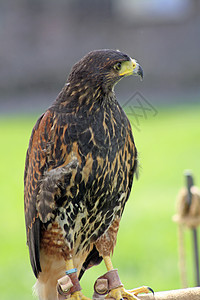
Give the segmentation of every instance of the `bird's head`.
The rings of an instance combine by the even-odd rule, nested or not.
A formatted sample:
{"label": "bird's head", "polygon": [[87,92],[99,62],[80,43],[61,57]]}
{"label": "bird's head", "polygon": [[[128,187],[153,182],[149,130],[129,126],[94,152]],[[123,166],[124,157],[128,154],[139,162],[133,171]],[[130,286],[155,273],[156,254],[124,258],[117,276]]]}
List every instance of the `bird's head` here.
{"label": "bird's head", "polygon": [[74,65],[68,78],[68,82],[81,83],[82,81],[85,83],[89,82],[90,84],[92,83],[94,87],[101,85],[103,87],[108,90],[112,89],[117,82],[124,77],[132,75],[138,75],[143,79],[143,71],[141,67],[135,59],[131,58],[127,55],[117,50],[102,49],[104,50],[97,50],[90,52]]}

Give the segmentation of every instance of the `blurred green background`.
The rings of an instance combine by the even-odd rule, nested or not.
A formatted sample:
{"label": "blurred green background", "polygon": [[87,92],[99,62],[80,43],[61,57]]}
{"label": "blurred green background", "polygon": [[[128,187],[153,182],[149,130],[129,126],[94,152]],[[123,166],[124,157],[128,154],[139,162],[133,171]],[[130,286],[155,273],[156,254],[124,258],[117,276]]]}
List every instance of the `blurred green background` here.
{"label": "blurred green background", "polygon": [[[199,158],[200,148],[200,126],[196,126],[199,122],[200,105],[185,105],[181,107],[157,107],[158,112],[155,117],[149,115],[146,119],[141,119],[139,126],[140,131],[133,126],[134,137],[138,148],[141,165],[139,180],[134,182],[133,189],[122,219],[116,248],[114,252],[113,260],[114,266],[118,268],[121,279],[127,288],[133,288],[144,284],[153,287],[155,291],[180,288],[180,282],[178,270],[177,233],[177,227],[172,221],[172,217],[175,212],[175,203],[178,191],[184,183],[183,169],[192,169],[195,176],[195,183],[200,184],[200,162]],[[25,245],[25,230],[23,208],[23,174],[25,155],[31,130],[36,120],[36,115],[4,116],[0,122],[0,136],[1,142],[0,155],[1,159],[0,180],[1,199],[2,203],[0,214],[0,228],[1,252],[0,263],[1,267],[0,288],[2,299],[10,300],[14,296],[18,299],[31,299],[31,287],[35,281],[29,262],[28,251]],[[86,272],[82,280],[83,289],[88,296],[92,294],[92,287],[95,279],[106,271],[103,264]],[[189,285],[194,286],[193,261],[191,235],[188,229],[185,236]]]}
{"label": "blurred green background", "polygon": [[[141,164],[139,181],[135,180],[131,195],[124,212],[113,257],[113,264],[118,269],[122,281],[127,289],[147,284],[156,291],[181,288],[178,266],[178,254],[177,225],[172,222],[172,217],[175,213],[175,203],[179,189],[185,184],[183,173],[185,169],[192,169],[196,185],[200,185],[200,45],[200,2],[193,0],[163,0],[138,1],[134,0],[86,0],[62,1],[44,0],[30,1],[20,0],[15,3],[9,0],[0,2],[0,17],[1,21],[0,34],[1,39],[0,56],[1,63],[0,74],[0,190],[0,299],[10,300],[14,297],[18,299],[34,299],[31,290],[35,280],[31,269],[26,241],[23,205],[23,176],[26,151],[32,128],[40,114],[53,102],[64,83],[72,65],[86,53],[94,49],[103,48],[119,49],[138,59],[144,70],[144,79],[142,83],[136,78],[127,78],[117,85],[116,92],[119,101],[126,111],[131,122]],[[193,249],[191,232],[186,229],[185,236],[187,273],[189,286],[194,286]],[[84,276],[81,284],[86,295],[91,297],[93,284],[97,277],[106,271],[103,264],[88,271]]]}

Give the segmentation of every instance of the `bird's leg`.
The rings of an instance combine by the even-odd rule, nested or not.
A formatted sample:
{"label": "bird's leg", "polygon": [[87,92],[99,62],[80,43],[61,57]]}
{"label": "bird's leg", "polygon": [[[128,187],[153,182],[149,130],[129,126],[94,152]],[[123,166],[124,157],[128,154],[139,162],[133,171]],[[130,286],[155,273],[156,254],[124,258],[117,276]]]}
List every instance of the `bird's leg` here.
{"label": "bird's leg", "polygon": [[69,300],[90,300],[90,299],[86,297],[82,294],[81,289],[78,278],[77,274],[77,270],[74,268],[73,259],[70,259],[66,261],[66,273],[70,278],[72,282],[73,286],[74,287],[70,288],[70,298],[66,298]]}
{"label": "bird's leg", "polygon": [[110,256],[104,256],[103,259],[107,269],[107,271],[110,271],[114,269],[112,263]]}
{"label": "bird's leg", "polygon": [[73,259],[70,259],[66,261],[66,269],[67,271],[74,268]]}
{"label": "bird's leg", "polygon": [[[115,300],[128,299],[126,300],[140,299],[136,296],[140,293],[147,293],[150,291],[154,292],[152,290],[152,289],[145,286],[140,287],[129,291],[125,290],[123,286],[121,284],[121,286],[111,289],[106,298],[114,298]],[[104,261],[108,272],[114,270],[110,256],[103,256]]]}

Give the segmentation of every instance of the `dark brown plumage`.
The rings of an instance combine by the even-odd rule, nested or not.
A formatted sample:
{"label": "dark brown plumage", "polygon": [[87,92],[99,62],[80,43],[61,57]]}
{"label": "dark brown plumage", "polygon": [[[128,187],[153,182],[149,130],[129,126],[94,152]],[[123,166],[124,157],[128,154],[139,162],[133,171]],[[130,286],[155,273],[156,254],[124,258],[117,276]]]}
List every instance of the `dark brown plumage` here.
{"label": "dark brown plumage", "polygon": [[130,124],[124,112],[117,101],[112,87],[123,77],[133,74],[142,75],[141,67],[133,60],[121,52],[112,50],[100,50],[91,52],[78,62],[72,69],[67,82],[55,102],[38,120],[32,132],[27,153],[24,180],[25,217],[30,258],[34,274],[38,279],[37,288],[40,300],[56,299],[56,281],[65,274],[65,262],[72,261],[73,266],[78,268],[79,280],[86,269],[101,262],[102,258],[110,255],[114,248],[119,224],[125,205],[130,193],[134,174],[137,164],[137,153],[133,138]]}

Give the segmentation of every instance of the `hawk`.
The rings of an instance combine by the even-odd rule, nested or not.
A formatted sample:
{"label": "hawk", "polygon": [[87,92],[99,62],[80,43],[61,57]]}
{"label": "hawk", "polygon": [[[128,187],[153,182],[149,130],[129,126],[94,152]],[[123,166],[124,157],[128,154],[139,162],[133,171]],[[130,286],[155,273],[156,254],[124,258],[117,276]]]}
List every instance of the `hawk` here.
{"label": "hawk", "polygon": [[[143,76],[142,68],[136,60],[119,51],[103,49],[90,52],[74,65],[66,83],[55,101],[38,120],[33,128],[26,157],[24,180],[24,191],[25,213],[27,240],[32,268],[37,280],[35,288],[40,300],[57,300],[57,280],[65,275],[65,271],[71,279],[72,286],[65,298],[69,298],[74,300],[87,299],[81,292],[79,281],[86,270],[104,260],[108,272],[114,271],[110,257],[115,246],[117,234],[124,207],[129,197],[135,172],[137,167],[137,153],[129,120],[117,100],[114,91],[115,84],[121,79],[130,75],[136,75]],[[122,284],[114,285],[112,281],[113,274],[110,280],[111,284],[108,290],[108,296],[118,300],[124,297],[128,299],[137,299],[136,295],[141,291],[147,292],[148,288],[135,289],[135,295],[125,291]]]}

